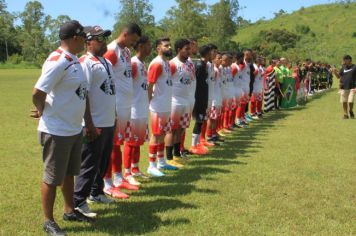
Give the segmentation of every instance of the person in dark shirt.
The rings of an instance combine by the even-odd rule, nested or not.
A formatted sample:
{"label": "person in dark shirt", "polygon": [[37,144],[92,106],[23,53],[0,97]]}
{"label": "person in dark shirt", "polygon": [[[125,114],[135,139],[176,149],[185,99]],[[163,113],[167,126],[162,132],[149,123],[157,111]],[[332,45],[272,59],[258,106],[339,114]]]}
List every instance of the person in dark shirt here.
{"label": "person in dark shirt", "polygon": [[199,140],[203,122],[207,119],[206,113],[208,106],[209,89],[207,81],[208,77],[207,63],[211,60],[211,47],[204,45],[199,50],[201,58],[197,61],[195,65],[196,73],[196,84],[195,99],[195,103],[192,115],[196,122],[193,129],[192,140],[192,147],[190,150],[191,153],[196,154],[206,154],[207,150],[204,146],[199,143]]}
{"label": "person in dark shirt", "polygon": [[340,101],[343,105],[344,117],[344,119],[348,119],[349,117],[353,119],[354,118],[353,107],[354,99],[354,95],[356,92],[356,65],[352,63],[352,57],[349,55],[345,55],[343,58],[343,65],[339,72],[335,67],[333,71],[337,78],[340,79]]}

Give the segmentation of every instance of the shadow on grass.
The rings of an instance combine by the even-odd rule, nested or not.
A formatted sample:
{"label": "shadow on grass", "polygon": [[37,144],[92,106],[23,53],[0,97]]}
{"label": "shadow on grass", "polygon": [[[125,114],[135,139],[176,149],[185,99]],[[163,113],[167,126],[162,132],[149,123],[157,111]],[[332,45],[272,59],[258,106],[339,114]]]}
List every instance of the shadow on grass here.
{"label": "shadow on grass", "polygon": [[169,225],[189,224],[190,220],[183,217],[172,220],[168,219],[164,220],[154,214],[177,209],[195,209],[196,207],[191,204],[182,203],[181,201],[172,199],[162,199],[160,198],[152,201],[124,202],[117,203],[109,208],[98,212],[101,216],[96,223],[91,226],[78,224],[72,227],[66,227],[66,231],[71,234],[82,233],[88,232],[92,233],[96,231],[102,233],[106,233],[110,235],[120,235],[131,234],[140,235],[157,230],[158,227]]}
{"label": "shadow on grass", "polygon": [[[194,192],[202,196],[209,194],[219,194],[219,191],[212,189],[206,189],[198,188],[195,183],[200,180],[211,181],[216,181],[216,174],[222,173],[227,174],[231,172],[228,167],[235,166],[241,168],[249,163],[237,160],[237,158],[251,158],[255,152],[262,148],[263,135],[268,133],[273,129],[280,128],[281,124],[278,121],[285,119],[296,111],[305,109],[309,103],[313,102],[321,98],[326,92],[315,95],[306,105],[287,110],[273,111],[265,115],[264,119],[252,122],[248,128],[237,130],[227,137],[225,142],[222,145],[212,149],[208,156],[200,157],[193,157],[189,164],[184,168],[175,172],[168,172],[164,178],[150,179],[151,184],[144,185],[139,192],[135,192],[131,194],[132,198],[139,197],[157,197],[158,199],[150,201],[146,200],[121,202],[107,208],[105,208],[98,212],[102,216],[93,227],[79,226],[68,227],[67,230],[72,233],[94,232],[96,231],[106,233],[110,235],[143,234],[156,231],[159,227],[185,224],[189,224],[190,220],[186,218],[180,218],[172,220],[168,219],[163,220],[155,214],[177,209],[193,209],[198,208],[194,205],[185,203],[178,201],[176,197],[189,195]],[[334,91],[330,89],[327,93]]]}

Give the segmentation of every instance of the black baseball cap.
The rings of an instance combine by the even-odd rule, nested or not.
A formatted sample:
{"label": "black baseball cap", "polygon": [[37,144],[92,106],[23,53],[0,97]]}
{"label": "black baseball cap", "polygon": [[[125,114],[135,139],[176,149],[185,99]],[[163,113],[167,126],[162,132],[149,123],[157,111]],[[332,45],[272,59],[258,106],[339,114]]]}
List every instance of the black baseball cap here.
{"label": "black baseball cap", "polygon": [[73,20],[66,22],[62,25],[61,26],[59,32],[59,38],[62,40],[68,39],[73,37],[76,36],[81,36],[85,37],[84,28],[77,20]]}
{"label": "black baseball cap", "polygon": [[91,40],[95,37],[98,36],[102,36],[107,37],[111,35],[111,31],[109,30],[104,30],[99,26],[87,26],[83,28],[86,35],[86,40]]}

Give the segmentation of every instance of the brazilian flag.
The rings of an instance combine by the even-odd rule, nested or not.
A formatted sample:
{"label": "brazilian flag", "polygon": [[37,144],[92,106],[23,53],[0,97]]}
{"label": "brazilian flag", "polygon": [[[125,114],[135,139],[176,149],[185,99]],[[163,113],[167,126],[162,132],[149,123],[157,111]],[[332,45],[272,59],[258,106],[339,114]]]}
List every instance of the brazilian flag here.
{"label": "brazilian flag", "polygon": [[295,79],[291,77],[286,77],[283,82],[281,90],[284,95],[281,102],[281,108],[289,108],[293,107],[297,105],[297,91],[295,91]]}

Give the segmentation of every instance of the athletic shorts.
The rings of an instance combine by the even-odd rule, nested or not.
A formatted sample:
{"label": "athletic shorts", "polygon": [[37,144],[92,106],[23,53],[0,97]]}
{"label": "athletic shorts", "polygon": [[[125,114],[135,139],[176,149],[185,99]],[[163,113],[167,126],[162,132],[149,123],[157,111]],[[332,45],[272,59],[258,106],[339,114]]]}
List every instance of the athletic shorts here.
{"label": "athletic shorts", "polygon": [[130,120],[131,114],[131,108],[115,108],[117,109],[116,114],[116,123],[114,139],[114,144],[117,145],[122,145],[125,141],[129,141],[131,134]]}
{"label": "athletic shorts", "polygon": [[171,131],[171,112],[155,112],[151,111],[150,113],[151,117],[151,130],[153,135],[158,136],[165,135],[166,133]]}
{"label": "athletic shorts", "polygon": [[190,104],[188,105],[173,105],[172,107],[171,116],[171,120],[172,126],[171,124],[171,129],[174,130],[181,128],[183,128],[184,129],[189,127],[191,114],[191,106]]}
{"label": "athletic shorts", "polygon": [[149,118],[138,118],[136,119],[131,119],[130,123],[131,133],[129,141],[127,141],[128,144],[136,146],[139,146],[144,144],[144,142],[147,142],[149,138],[148,119]]}
{"label": "athletic shorts", "polygon": [[231,110],[232,100],[231,98],[226,98],[224,99],[223,100],[223,109],[224,113],[225,111],[229,111]]}
{"label": "athletic shorts", "polygon": [[210,114],[209,118],[213,120],[217,120],[221,113],[221,108],[220,106],[216,107],[217,106],[212,106],[210,110],[209,116]]}
{"label": "athletic shorts", "polygon": [[83,135],[82,133],[72,136],[58,136],[49,134],[40,131],[39,136],[40,143],[43,147],[43,157],[44,167],[43,182],[50,185],[58,186],[62,184],[65,176],[75,176],[79,174],[81,162],[81,151],[83,139]]}
{"label": "athletic shorts", "polygon": [[255,101],[262,101],[263,99],[263,92],[262,91],[258,92],[255,92],[251,95],[254,96]]}
{"label": "athletic shorts", "polygon": [[354,101],[355,92],[354,92],[350,90],[340,89],[339,94],[340,92],[340,102],[343,103],[353,103]]}

